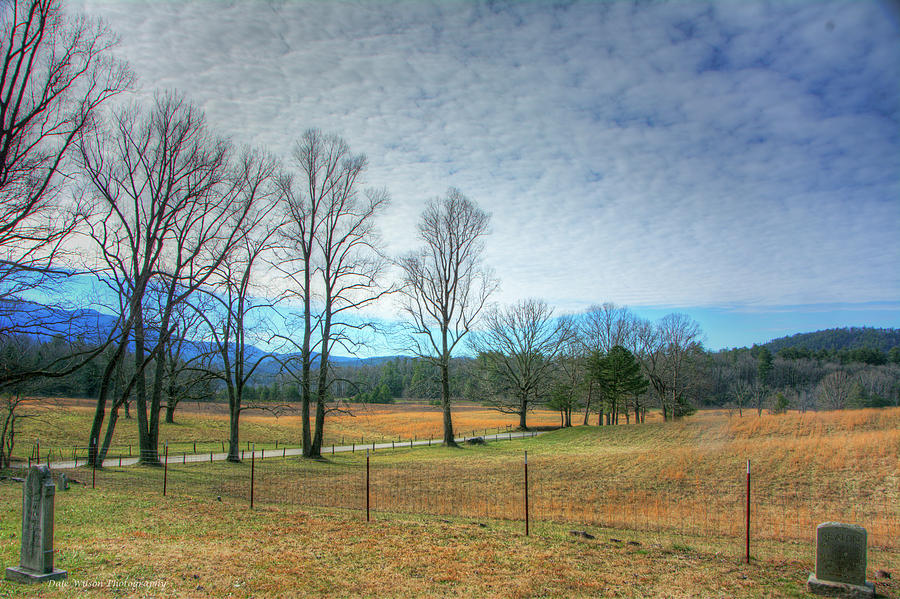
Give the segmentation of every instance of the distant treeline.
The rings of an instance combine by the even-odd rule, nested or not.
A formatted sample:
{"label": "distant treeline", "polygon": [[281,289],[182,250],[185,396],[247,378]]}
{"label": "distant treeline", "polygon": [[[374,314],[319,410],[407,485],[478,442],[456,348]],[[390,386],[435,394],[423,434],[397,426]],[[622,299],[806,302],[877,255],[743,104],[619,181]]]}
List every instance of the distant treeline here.
{"label": "distant treeline", "polygon": [[856,350],[860,349],[875,350],[885,354],[889,353],[892,348],[900,347],[900,329],[886,328],[856,327],[846,327],[823,330],[807,333],[801,333],[776,339],[764,344],[772,353],[780,353],[785,350],[793,349],[806,350],[812,352],[823,350],[831,352],[839,352],[843,350]]}
{"label": "distant treeline", "polygon": [[[678,398],[683,407],[674,415],[690,413],[691,408],[723,407],[741,410],[830,409],[900,405],[900,345],[883,350],[886,340],[898,338],[898,330],[857,328],[822,331],[778,339],[764,345],[711,352],[697,345],[689,347],[679,377],[685,385]],[[425,359],[400,357],[377,363],[334,367],[333,397],[367,403],[390,403],[402,398],[437,400],[440,396],[440,382],[435,366]],[[55,396],[96,397],[105,356],[101,355],[68,375],[29,383],[27,393]],[[0,341],[0,372],[22,368],[23,363],[45,363],[49,357],[70,355],[73,346],[61,340],[42,341],[20,336]],[[166,387],[175,407],[178,401],[224,401],[222,385],[190,368],[165,370],[175,381]],[[454,358],[451,370],[451,393],[459,399],[489,402],[476,358]],[[590,384],[590,351],[581,356],[569,355],[566,360],[586,360],[581,380],[571,384],[566,410],[602,413],[605,409],[601,389]],[[245,389],[247,403],[297,402],[299,395],[298,383],[272,374]],[[559,385],[555,379],[536,392],[532,405],[558,405]],[[659,408],[651,388],[629,403]],[[847,347],[829,348],[820,346],[835,339]],[[635,350],[634,357],[643,365],[650,357]],[[878,347],[859,346],[869,340]]]}

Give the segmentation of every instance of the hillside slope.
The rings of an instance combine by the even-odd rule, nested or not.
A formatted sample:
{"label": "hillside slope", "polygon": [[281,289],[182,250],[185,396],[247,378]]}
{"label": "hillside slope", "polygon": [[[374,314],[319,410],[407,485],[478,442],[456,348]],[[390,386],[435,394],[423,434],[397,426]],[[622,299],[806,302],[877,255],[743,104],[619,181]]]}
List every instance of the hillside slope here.
{"label": "hillside slope", "polygon": [[775,339],[763,345],[773,352],[788,348],[804,348],[812,351],[825,350],[833,351],[865,348],[879,350],[886,353],[893,347],[900,346],[900,329],[888,328],[851,327],[843,328],[828,329],[807,333],[800,333]]}

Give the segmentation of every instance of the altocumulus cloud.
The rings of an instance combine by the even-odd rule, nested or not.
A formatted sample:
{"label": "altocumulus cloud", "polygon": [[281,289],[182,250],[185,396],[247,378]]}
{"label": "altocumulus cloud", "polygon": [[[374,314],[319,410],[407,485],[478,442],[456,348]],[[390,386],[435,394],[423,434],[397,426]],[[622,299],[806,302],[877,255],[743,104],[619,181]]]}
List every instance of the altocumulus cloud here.
{"label": "altocumulus cloud", "polygon": [[503,280],[502,302],[538,295],[568,310],[606,299],[633,305],[708,306],[757,306],[896,301],[900,294],[900,38],[895,14],[878,2],[579,3],[351,2],[88,2],[82,7],[107,19],[122,40],[120,49],[141,77],[143,95],[157,88],[179,88],[206,109],[210,122],[237,141],[261,145],[286,158],[301,131],[312,126],[340,134],[371,159],[370,184],[388,186],[395,201],[381,225],[392,252],[414,247],[414,223],[425,201],[456,185],[494,214],[493,233],[487,244],[487,260]]}

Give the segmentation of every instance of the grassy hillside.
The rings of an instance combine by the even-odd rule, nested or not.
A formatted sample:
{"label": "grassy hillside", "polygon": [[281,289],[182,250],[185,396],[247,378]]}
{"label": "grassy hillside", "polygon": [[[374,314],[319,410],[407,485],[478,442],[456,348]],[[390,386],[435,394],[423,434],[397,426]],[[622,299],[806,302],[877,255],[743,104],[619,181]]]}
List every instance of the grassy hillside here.
{"label": "grassy hillside", "polygon": [[[90,489],[91,471],[80,469],[73,476],[86,484],[57,495],[57,560],[76,580],[163,581],[167,589],[119,589],[122,596],[459,596],[804,597],[803,584],[814,563],[814,525],[825,520],[856,522],[869,529],[869,578],[878,568],[894,572],[893,581],[878,580],[882,596],[900,597],[896,579],[900,570],[900,409],[736,417],[723,412],[704,412],[680,422],[610,427],[577,427],[532,438],[453,450],[438,447],[375,452],[370,458],[370,494],[373,522],[365,523],[365,456],[361,453],[334,456],[320,462],[276,458],[255,462],[255,510],[248,509],[250,464],[170,465],[165,499],[161,493],[163,473],[159,468],[108,468],[97,473],[97,489]],[[6,566],[17,561],[21,485],[5,482],[0,483],[0,558]],[[743,566],[743,485],[747,458],[753,464],[752,565]],[[531,537],[524,537],[524,453],[529,451]],[[3,582],[0,596],[30,597],[27,589]],[[42,597],[68,596],[72,590],[44,587]],[[597,539],[572,537],[570,530],[586,530]],[[109,588],[83,591],[98,597],[109,595]]]}

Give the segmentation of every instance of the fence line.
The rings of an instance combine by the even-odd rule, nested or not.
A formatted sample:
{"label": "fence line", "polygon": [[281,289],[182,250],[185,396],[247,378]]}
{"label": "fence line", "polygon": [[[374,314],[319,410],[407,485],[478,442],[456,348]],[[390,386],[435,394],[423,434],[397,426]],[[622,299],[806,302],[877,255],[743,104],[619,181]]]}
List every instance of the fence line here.
{"label": "fence line", "polygon": [[[82,445],[74,444],[65,449],[61,447],[45,447],[42,453],[40,440],[36,440],[30,447],[30,451],[27,455],[10,457],[11,467],[19,467],[23,465],[44,464],[57,467],[70,462],[77,468],[80,461],[86,465],[91,453],[91,445]],[[389,443],[393,449],[426,445],[431,446],[433,441],[442,442],[442,439],[432,437],[404,439],[380,435],[374,440],[360,436],[358,443],[355,437],[342,436],[339,445],[335,439],[323,445],[322,453],[342,451],[344,447],[351,447],[351,453],[370,445],[384,449]],[[170,446],[174,454],[181,454],[183,462],[199,461],[195,459],[188,460],[186,456],[201,456],[227,454],[229,447],[228,441],[214,440],[198,440],[194,441],[163,441],[158,444],[155,454],[150,451],[149,455],[157,458],[163,454],[166,446]],[[103,465],[128,465],[146,453],[133,444],[112,444],[108,448]],[[513,431],[513,425],[505,425],[496,427],[472,430],[459,434],[456,440],[464,440],[476,437],[481,437],[498,439],[505,437],[511,440],[522,434]],[[283,453],[302,450],[302,444],[291,444],[277,439],[273,441],[242,441],[238,447],[243,459],[244,452],[249,452],[251,447],[259,447],[261,452],[267,450],[273,452],[280,449]],[[191,447],[191,453],[186,450],[176,451],[178,446]]]}
{"label": "fence line", "polygon": [[90,469],[97,486],[179,497],[211,498],[240,505],[276,504],[353,510],[370,520],[380,514],[411,514],[520,522],[526,535],[543,522],[631,531],[666,543],[682,537],[687,544],[703,541],[716,544],[735,557],[745,558],[748,515],[752,556],[781,555],[770,544],[791,544],[811,550],[816,524],[832,519],[861,524],[868,530],[870,547],[900,551],[900,505],[891,500],[900,489],[862,497],[849,490],[841,501],[817,501],[815,488],[772,488],[753,486],[748,505],[745,472],[734,472],[722,479],[654,480],[586,473],[576,480],[567,475],[565,457],[530,455],[526,464],[523,455],[483,461],[476,458],[435,460],[424,454],[397,464],[379,448],[364,461],[350,456],[323,463],[289,458],[283,451],[272,453],[251,448],[247,462],[236,464],[217,463],[202,469],[183,465],[178,456],[169,456],[162,468]]}

